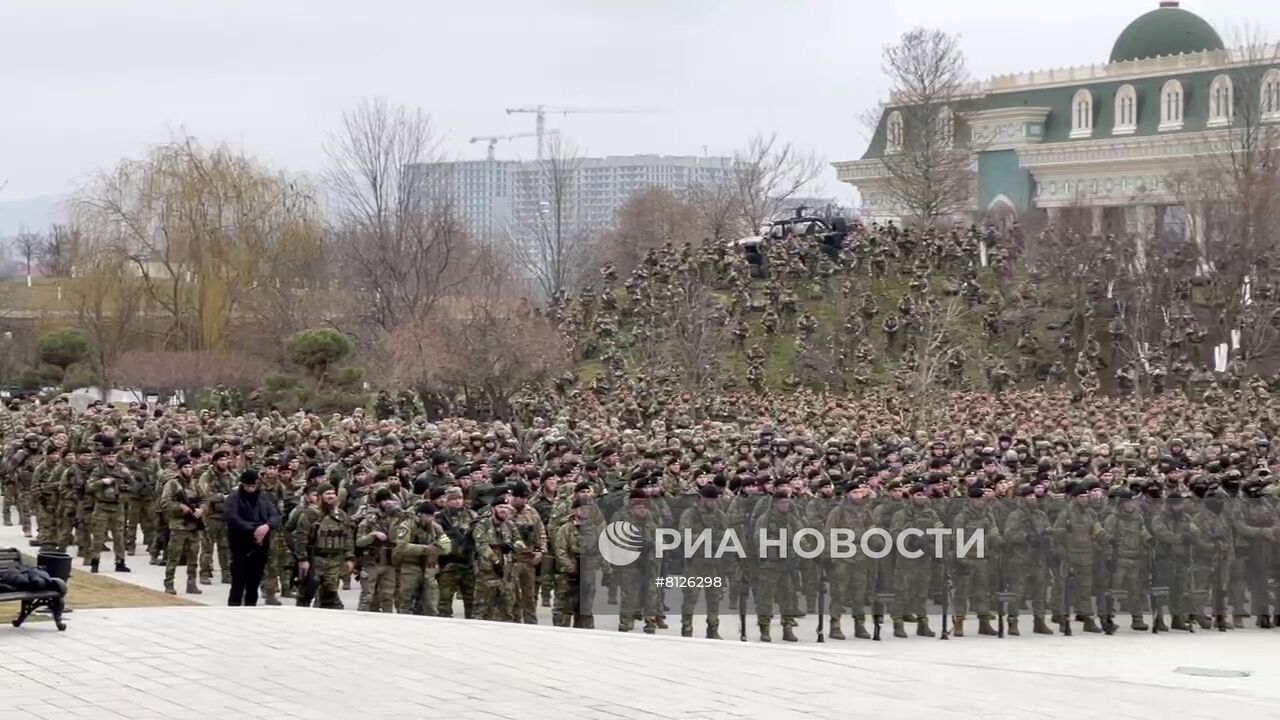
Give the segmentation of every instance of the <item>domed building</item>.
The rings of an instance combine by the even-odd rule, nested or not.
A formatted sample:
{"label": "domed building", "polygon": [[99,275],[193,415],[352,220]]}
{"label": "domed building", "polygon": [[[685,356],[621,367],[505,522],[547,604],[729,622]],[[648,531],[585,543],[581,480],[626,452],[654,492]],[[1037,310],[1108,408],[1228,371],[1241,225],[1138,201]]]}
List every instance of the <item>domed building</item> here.
{"label": "domed building", "polygon": [[910,182],[909,169],[922,167],[921,151],[912,147],[912,124],[931,127],[928,136],[944,135],[946,146],[963,155],[970,169],[964,180],[971,186],[953,210],[977,218],[996,211],[1022,214],[1039,210],[1054,219],[1066,208],[1088,208],[1094,231],[1152,233],[1174,222],[1193,229],[1196,210],[1176,190],[1176,179],[1202,165],[1208,155],[1227,151],[1245,127],[1280,126],[1280,63],[1276,52],[1227,48],[1212,25],[1174,1],[1166,0],[1128,25],[1117,37],[1107,64],[998,76],[966,88],[941,103],[906,102],[898,93],[886,104],[864,158],[835,164],[841,180],[857,187],[863,199],[863,216],[874,219],[905,218],[912,203],[902,183]]}

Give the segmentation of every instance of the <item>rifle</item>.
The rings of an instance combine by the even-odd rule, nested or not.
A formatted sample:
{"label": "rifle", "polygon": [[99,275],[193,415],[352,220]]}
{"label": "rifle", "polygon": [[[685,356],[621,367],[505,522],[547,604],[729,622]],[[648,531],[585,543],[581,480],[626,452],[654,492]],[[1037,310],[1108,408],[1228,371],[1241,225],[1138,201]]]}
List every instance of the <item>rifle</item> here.
{"label": "rifle", "polygon": [[1001,589],[995,594],[1000,607],[1000,614],[998,620],[998,638],[1004,639],[1006,628],[1006,618],[1011,602],[1017,601],[1017,594],[1008,590],[1007,578],[1004,563],[1004,554],[1002,551],[997,558],[997,571],[1000,577]]}
{"label": "rifle", "polygon": [[942,602],[942,615],[940,640],[949,640],[948,620],[949,616],[952,587],[951,578],[947,561],[947,553],[944,552],[942,558],[943,591]]}
{"label": "rifle", "polygon": [[1115,583],[1114,578],[1118,565],[1118,551],[1119,537],[1112,537],[1110,546],[1111,552],[1107,562],[1107,576],[1111,587],[1105,592],[1105,601],[1103,625],[1104,632],[1108,635],[1113,635],[1116,630],[1115,615],[1115,610],[1118,604],[1117,594],[1124,594],[1123,590],[1114,590]]}
{"label": "rifle", "polygon": [[824,643],[824,623],[826,596],[826,574],[825,567],[819,560],[818,597],[818,615],[817,642]]}
{"label": "rifle", "polygon": [[1228,628],[1226,617],[1225,599],[1227,592],[1227,579],[1225,571],[1230,562],[1227,550],[1223,550],[1218,553],[1218,559],[1216,563],[1215,579],[1213,591],[1214,595],[1214,626],[1220,632],[1226,632]]}
{"label": "rifle", "polygon": [[1149,552],[1151,583],[1149,592],[1153,615],[1152,634],[1158,633],[1163,620],[1163,610],[1162,599],[1167,597],[1169,590],[1168,586],[1156,586],[1156,555],[1153,547]]}
{"label": "rifle", "polygon": [[[1058,583],[1061,587],[1061,616],[1060,631],[1065,637],[1072,634],[1069,615],[1070,609],[1068,591],[1068,582],[1070,526],[1070,519],[1066,524],[1067,531],[1064,535],[1064,540],[1059,568]],[[1070,512],[1070,508],[1066,508],[1063,512]]]}
{"label": "rifle", "polygon": [[746,604],[748,593],[748,576],[745,570],[745,559],[743,559],[741,569],[739,576],[739,592],[738,605],[740,624],[740,642],[747,642],[746,617]]}

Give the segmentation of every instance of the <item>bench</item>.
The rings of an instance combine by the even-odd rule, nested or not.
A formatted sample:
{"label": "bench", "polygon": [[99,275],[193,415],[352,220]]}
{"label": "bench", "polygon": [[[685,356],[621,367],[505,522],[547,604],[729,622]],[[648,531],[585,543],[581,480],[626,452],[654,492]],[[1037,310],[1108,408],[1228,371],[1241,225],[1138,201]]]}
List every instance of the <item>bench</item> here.
{"label": "bench", "polygon": [[[0,603],[13,601],[22,603],[18,617],[11,622],[14,627],[20,627],[26,619],[40,607],[48,607],[58,631],[65,631],[66,625],[62,619],[64,604],[64,592],[56,589],[39,592],[14,592],[0,593]],[[21,566],[21,555],[16,548],[0,549],[0,571]]]}

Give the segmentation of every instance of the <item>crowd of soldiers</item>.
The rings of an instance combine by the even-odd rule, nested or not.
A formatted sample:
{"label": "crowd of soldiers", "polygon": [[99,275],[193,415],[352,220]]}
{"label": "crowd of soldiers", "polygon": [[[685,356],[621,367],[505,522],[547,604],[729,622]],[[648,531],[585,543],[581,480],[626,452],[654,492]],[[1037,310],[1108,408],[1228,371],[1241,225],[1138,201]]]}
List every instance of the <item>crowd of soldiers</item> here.
{"label": "crowd of soldiers", "polygon": [[[957,636],[974,616],[981,634],[994,633],[997,619],[1016,635],[1029,612],[1034,632],[1113,630],[1122,613],[1136,630],[1188,629],[1197,626],[1272,627],[1280,613],[1280,523],[1273,475],[1276,406],[1260,384],[1232,398],[1192,399],[1177,390],[1146,400],[1100,396],[1082,400],[1054,390],[940,394],[929,427],[907,429],[900,401],[887,391],[835,397],[811,392],[719,394],[699,420],[691,397],[674,397],[642,425],[629,422],[617,405],[637,399],[574,391],[548,421],[536,417],[525,425],[454,418],[432,421],[414,411],[320,416],[193,411],[167,407],[94,405],[79,413],[65,402],[10,401],[3,414],[3,523],[18,522],[34,546],[61,551],[73,546],[93,572],[109,542],[117,572],[128,572],[128,557],[144,552],[165,569],[164,590],[176,594],[176,570],[185,565],[188,594],[230,576],[223,506],[241,471],[252,468],[287,523],[273,537],[262,589],[267,602],[341,608],[338,588],[357,579],[361,610],[451,616],[459,599],[466,617],[532,623],[545,605],[558,626],[594,627],[598,593],[617,605],[618,629],[657,631],[678,604],[683,635],[693,635],[695,614],[705,617],[705,636],[718,639],[721,603],[742,613],[753,602],[760,639],[769,640],[777,607],[784,640],[795,641],[796,620],[808,613],[825,614],[832,638],[869,637],[868,620],[891,619],[894,634],[931,636],[930,603],[943,603]],[[649,536],[655,528],[769,530],[983,528],[987,555],[962,559],[859,556],[789,565],[769,556],[722,564],[696,558],[677,567],[645,562],[614,568],[600,556],[596,539],[606,525],[622,519]],[[674,573],[717,581],[686,587],[669,603],[654,588],[655,575]]]}

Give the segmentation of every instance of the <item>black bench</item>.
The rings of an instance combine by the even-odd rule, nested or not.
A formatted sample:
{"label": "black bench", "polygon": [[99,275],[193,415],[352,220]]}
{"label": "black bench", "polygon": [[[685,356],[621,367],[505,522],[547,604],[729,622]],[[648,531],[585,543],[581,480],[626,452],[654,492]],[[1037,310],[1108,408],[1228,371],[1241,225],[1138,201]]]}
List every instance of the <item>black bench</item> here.
{"label": "black bench", "polygon": [[[13,601],[22,603],[18,617],[11,622],[14,627],[20,627],[26,619],[40,607],[48,607],[58,631],[65,631],[66,626],[62,618],[64,606],[64,592],[56,589],[39,592],[14,592],[0,593],[0,603]],[[0,549],[0,571],[13,567],[22,566],[20,552],[16,548]]]}

